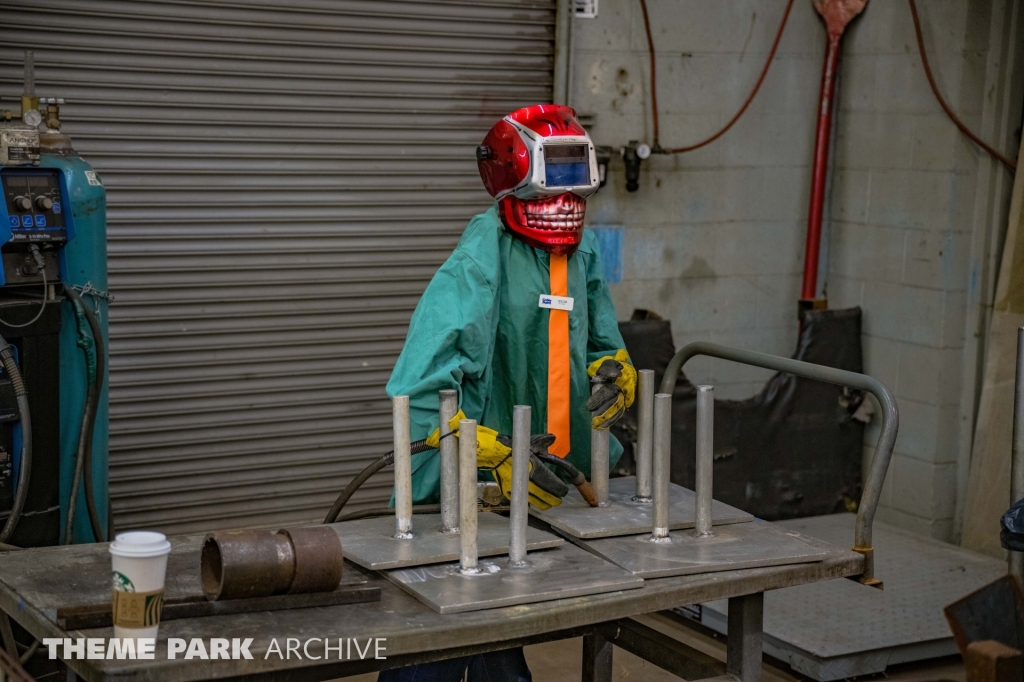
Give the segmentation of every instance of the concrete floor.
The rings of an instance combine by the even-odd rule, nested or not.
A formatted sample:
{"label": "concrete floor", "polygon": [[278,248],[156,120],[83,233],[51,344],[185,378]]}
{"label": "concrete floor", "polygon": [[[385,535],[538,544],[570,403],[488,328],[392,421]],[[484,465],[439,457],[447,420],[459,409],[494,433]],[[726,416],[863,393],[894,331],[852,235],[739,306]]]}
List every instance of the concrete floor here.
{"label": "concrete floor", "polygon": [[[580,682],[581,675],[582,637],[526,647],[525,654],[535,682]],[[891,667],[884,674],[862,679],[908,682],[965,682],[964,666],[959,656]],[[636,619],[721,661],[725,660],[725,642],[723,638],[695,630],[660,614]],[[613,682],[678,682],[679,678],[617,647],[613,657]],[[794,672],[786,664],[772,660],[766,660],[763,669],[762,682],[804,682],[809,679]],[[376,682],[376,673],[347,678],[345,682]]]}

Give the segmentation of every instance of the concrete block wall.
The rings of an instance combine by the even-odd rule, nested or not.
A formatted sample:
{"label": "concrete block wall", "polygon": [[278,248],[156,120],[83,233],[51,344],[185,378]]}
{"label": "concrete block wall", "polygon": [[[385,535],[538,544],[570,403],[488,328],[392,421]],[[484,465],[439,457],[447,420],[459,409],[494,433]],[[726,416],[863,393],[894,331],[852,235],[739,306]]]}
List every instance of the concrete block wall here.
{"label": "concrete block wall", "polygon": [[[634,308],[649,308],[671,320],[677,347],[691,341],[706,340],[788,356],[794,351],[797,334],[796,314],[802,264],[815,107],[825,36],[809,2],[796,2],[774,64],[755,102],[727,136],[700,150],[680,156],[654,156],[645,163],[639,192],[626,193],[621,160],[614,160],[607,186],[588,202],[589,225],[624,225],[623,281],[611,287],[620,319],[626,319]],[[658,60],[661,142],[665,147],[689,144],[717,131],[738,110],[762,68],[786,4],[784,0],[730,0],[722,3],[699,0],[648,0]],[[592,136],[598,144],[621,146],[634,139],[652,143],[648,56],[638,0],[601,0],[599,17],[573,21],[573,59],[570,102],[583,114],[593,116]],[[758,390],[770,372],[697,358],[685,368],[691,380],[713,382],[720,397],[745,398]]]}
{"label": "concrete block wall", "polygon": [[[877,518],[939,539],[952,540],[956,529],[958,463],[962,429],[971,429],[971,411],[961,409],[965,371],[964,347],[972,235],[977,200],[979,166],[988,160],[954,125],[941,110],[925,78],[915,39],[911,13],[907,2],[874,2],[846,34],[835,152],[835,179],[831,214],[827,287],[832,307],[859,305],[864,309],[865,368],[895,392],[901,412],[900,434]],[[942,93],[973,129],[980,128],[992,3],[941,0],[918,4],[930,63]],[[878,431],[868,431],[868,443],[873,443]]]}
{"label": "concrete block wall", "polygon": [[[968,443],[973,411],[964,408],[965,330],[973,272],[970,262],[979,202],[1008,202],[1008,195],[981,196],[977,173],[985,160],[944,115],[928,86],[917,51],[908,3],[898,0],[874,0],[849,29],[844,42],[831,191],[822,264],[830,307],[863,306],[865,369],[895,390],[901,409],[900,434],[878,518],[941,539],[952,539],[965,429]],[[626,193],[621,161],[613,162],[608,185],[588,202],[589,225],[624,225],[623,280],[611,287],[620,320],[636,308],[649,308],[671,319],[677,347],[693,340],[707,340],[787,356],[794,351],[816,108],[826,33],[810,2],[796,2],[773,66],[753,105],[735,127],[710,146],[682,156],[654,156],[644,164],[639,192]],[[667,147],[688,145],[719,129],[736,112],[758,76],[784,9],[786,0],[648,0],[658,60],[661,143]],[[599,18],[574,20],[570,104],[593,119],[592,134],[597,144],[622,145],[633,139],[652,143],[647,53],[639,0],[601,0]],[[972,127],[982,119],[994,2],[931,0],[919,4],[932,68],[948,101]],[[743,398],[753,394],[771,373],[697,358],[685,368],[691,380],[713,382],[720,397]],[[871,428],[866,439],[872,446],[878,433]]]}

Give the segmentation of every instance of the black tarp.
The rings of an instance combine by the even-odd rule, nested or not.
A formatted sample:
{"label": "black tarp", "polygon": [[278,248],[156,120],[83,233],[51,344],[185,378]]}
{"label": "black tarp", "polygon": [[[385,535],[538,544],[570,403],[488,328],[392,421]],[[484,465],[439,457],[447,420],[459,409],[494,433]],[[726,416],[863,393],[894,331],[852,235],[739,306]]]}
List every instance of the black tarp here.
{"label": "black tarp", "polygon": [[[746,400],[715,400],[714,498],[770,521],[855,510],[861,491],[861,466],[864,434],[863,411],[854,418],[864,398],[861,392],[786,374],[775,374],[758,394]],[[862,373],[860,308],[804,312],[795,359]],[[674,351],[670,323],[638,310],[633,320],[619,325],[635,368],[654,370],[658,386]],[[695,470],[695,389],[682,372],[674,391],[672,441],[672,482],[693,489]],[[632,447],[635,441],[636,405],[612,429],[627,448],[616,471],[622,475],[633,474]]]}

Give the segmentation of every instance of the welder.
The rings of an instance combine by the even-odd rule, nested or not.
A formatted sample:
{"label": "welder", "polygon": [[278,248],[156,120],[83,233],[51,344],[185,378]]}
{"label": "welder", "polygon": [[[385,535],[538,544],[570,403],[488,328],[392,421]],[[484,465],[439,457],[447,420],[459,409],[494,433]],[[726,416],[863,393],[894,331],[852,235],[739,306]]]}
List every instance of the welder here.
{"label": "welder", "polygon": [[[485,187],[496,202],[489,210],[471,219],[454,251],[429,283],[413,315],[406,342],[386,389],[389,396],[410,395],[411,439],[438,438],[440,389],[458,390],[462,418],[476,419],[479,425],[478,466],[484,476],[493,477],[510,498],[511,451],[498,434],[511,434],[514,405],[532,406],[532,433],[553,435],[549,453],[569,460],[589,477],[591,428],[606,428],[633,402],[636,377],[618,328],[594,233],[583,228],[586,199],[600,187],[594,144],[569,106],[535,105],[514,111],[493,126],[477,150],[478,167]],[[468,666],[471,680],[516,681],[532,679],[520,648],[381,673],[380,680],[461,680]],[[437,449],[413,457],[413,502],[433,503],[439,500],[440,458]],[[531,476],[529,503],[542,509],[559,504],[568,487],[546,484],[552,477]],[[610,463],[615,465],[623,449],[615,437],[610,438]]]}

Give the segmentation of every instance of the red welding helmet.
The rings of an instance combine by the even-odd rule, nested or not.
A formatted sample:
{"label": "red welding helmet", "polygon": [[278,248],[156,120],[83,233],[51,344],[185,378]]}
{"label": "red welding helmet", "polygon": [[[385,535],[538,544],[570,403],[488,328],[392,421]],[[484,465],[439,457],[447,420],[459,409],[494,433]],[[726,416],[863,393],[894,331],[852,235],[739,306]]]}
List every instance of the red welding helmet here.
{"label": "red welding helmet", "polygon": [[522,108],[506,116],[491,129],[477,150],[478,167],[486,189],[498,201],[500,214],[505,227],[526,243],[551,253],[566,254],[574,252],[582,239],[586,197],[594,193],[600,185],[594,145],[578,121],[574,109],[566,106],[541,104]]}

